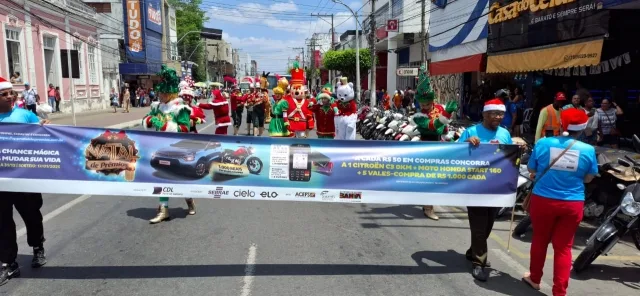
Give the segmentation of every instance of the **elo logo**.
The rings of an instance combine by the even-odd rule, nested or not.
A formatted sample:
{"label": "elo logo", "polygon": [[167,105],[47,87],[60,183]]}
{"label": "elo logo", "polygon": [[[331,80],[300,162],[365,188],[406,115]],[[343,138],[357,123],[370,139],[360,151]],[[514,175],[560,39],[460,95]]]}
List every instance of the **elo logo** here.
{"label": "elo logo", "polygon": [[260,195],[261,197],[266,198],[275,198],[279,195],[278,194],[277,192],[262,192]]}

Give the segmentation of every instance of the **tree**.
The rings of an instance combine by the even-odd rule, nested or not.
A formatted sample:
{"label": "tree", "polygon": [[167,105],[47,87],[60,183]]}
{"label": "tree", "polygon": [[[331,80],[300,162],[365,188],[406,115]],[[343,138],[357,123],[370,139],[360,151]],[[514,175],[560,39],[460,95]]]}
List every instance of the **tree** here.
{"label": "tree", "polygon": [[[178,39],[187,33],[193,31],[201,32],[205,23],[208,19],[205,11],[200,8],[203,0],[167,0],[176,10],[176,22]],[[196,81],[206,81],[206,58],[204,55],[205,44],[199,44],[204,41],[198,33],[190,33],[177,45],[184,60],[188,59],[192,52],[191,60],[199,66],[194,68],[193,79]]]}
{"label": "tree", "polygon": [[[323,60],[323,64],[325,69],[339,71],[343,76],[347,76],[351,81],[355,81],[356,65],[356,49],[347,49],[345,50],[331,50],[325,53]],[[369,49],[360,49],[359,51],[360,73],[366,73],[371,67],[371,58]]]}

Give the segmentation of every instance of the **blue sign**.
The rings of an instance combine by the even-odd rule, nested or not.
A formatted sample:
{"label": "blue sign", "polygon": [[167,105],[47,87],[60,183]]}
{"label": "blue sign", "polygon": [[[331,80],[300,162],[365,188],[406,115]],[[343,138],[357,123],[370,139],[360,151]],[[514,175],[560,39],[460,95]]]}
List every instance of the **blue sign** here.
{"label": "blue sign", "polygon": [[163,20],[162,13],[161,0],[145,0],[146,6],[145,8],[146,12],[146,27],[147,29],[158,33],[163,34],[162,21]]}

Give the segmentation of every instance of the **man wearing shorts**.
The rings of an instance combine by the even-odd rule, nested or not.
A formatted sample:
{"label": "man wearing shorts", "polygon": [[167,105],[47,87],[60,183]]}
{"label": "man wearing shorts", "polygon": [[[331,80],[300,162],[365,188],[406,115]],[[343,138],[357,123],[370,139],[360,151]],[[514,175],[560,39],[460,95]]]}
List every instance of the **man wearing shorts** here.
{"label": "man wearing shorts", "polygon": [[264,133],[265,111],[265,101],[268,95],[268,91],[262,92],[259,89],[257,93],[253,103],[253,121],[254,135],[260,136]]}
{"label": "man wearing shorts", "polygon": [[232,88],[232,92],[230,96],[231,104],[231,110],[233,122],[234,130],[234,135],[238,135],[238,132],[241,125],[242,119],[242,115],[244,111],[244,105],[246,97],[241,94],[236,84]]}

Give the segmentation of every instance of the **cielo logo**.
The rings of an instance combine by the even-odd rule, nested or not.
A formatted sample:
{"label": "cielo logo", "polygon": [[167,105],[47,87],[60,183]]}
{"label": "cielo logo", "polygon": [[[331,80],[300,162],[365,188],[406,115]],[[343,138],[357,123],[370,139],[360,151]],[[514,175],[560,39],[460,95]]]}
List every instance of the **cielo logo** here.
{"label": "cielo logo", "polygon": [[236,190],[238,191],[234,191],[234,197],[255,197],[255,192],[248,190]]}
{"label": "cielo logo", "polygon": [[315,198],[316,195],[315,192],[296,192],[295,196],[297,197],[306,198]]}

